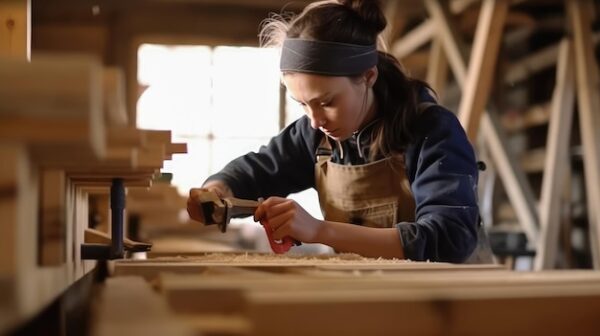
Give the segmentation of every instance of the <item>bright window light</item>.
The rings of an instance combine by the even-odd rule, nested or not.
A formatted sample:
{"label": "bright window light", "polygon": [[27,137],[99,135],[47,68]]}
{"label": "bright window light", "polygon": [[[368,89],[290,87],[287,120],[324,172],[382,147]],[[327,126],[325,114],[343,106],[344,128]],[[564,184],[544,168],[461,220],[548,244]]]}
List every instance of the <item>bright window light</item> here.
{"label": "bright window light", "polygon": [[[141,88],[145,88],[137,103],[137,126],[142,129],[171,130],[173,142],[184,142],[188,144],[188,155],[174,155],[172,160],[165,161],[163,171],[173,173],[173,183],[182,195],[187,195],[191,187],[200,187],[207,177],[223,168],[231,160],[250,151],[256,151],[279,132],[279,107],[280,81],[278,52],[271,49],[221,46],[217,47],[144,44],[138,49],[138,81]],[[311,190],[289,196],[295,199],[315,217],[322,219],[315,190]],[[284,123],[287,125],[303,115],[303,110],[286,96],[286,111]]]}

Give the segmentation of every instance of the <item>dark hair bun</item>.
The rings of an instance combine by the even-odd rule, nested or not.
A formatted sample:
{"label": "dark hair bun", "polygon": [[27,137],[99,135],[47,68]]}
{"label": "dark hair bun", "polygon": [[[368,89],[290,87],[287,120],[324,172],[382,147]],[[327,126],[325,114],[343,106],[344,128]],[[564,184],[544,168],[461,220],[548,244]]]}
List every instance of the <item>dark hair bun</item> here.
{"label": "dark hair bun", "polygon": [[358,14],[363,20],[375,33],[379,33],[383,31],[387,24],[387,21],[381,9],[380,2],[379,0],[338,0],[341,4],[350,8]]}

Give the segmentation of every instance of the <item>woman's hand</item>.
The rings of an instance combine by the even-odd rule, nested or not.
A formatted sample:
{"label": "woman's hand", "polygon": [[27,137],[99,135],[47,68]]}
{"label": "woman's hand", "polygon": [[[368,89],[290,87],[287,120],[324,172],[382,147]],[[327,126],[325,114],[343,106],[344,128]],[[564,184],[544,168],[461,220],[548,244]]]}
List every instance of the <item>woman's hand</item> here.
{"label": "woman's hand", "polygon": [[280,240],[287,236],[289,236],[297,240],[310,243],[317,242],[320,235],[324,227],[324,222],[316,219],[309,214],[298,204],[294,201],[289,199],[278,197],[270,197],[259,205],[254,216],[255,221],[266,219],[273,232],[273,239]]}
{"label": "woman's hand", "polygon": [[201,223],[206,223],[206,221],[200,204],[201,200],[212,199],[216,201],[220,201],[220,199],[228,197],[233,197],[231,190],[223,182],[217,181],[210,181],[201,188],[194,188],[190,189],[189,196],[187,202],[187,210],[190,218]]}

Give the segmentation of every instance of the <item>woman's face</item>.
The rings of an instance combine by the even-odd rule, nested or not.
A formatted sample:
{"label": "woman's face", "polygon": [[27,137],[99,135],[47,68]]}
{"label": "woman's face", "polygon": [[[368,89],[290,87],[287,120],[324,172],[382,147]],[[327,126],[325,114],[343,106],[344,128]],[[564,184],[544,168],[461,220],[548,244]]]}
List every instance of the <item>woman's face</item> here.
{"label": "woman's face", "polygon": [[328,136],[339,141],[347,139],[356,131],[373,119],[375,114],[373,106],[373,95],[370,82],[366,77],[359,80],[348,77],[336,76],[327,76],[303,73],[288,73],[283,76],[283,81],[292,98],[300,104],[311,121],[311,127],[320,129]]}

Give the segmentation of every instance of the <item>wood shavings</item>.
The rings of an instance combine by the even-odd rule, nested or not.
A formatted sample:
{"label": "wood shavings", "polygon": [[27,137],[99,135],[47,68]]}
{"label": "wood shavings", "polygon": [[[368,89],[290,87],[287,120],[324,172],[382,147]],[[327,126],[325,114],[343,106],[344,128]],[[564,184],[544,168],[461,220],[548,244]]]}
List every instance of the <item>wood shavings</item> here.
{"label": "wood shavings", "polygon": [[273,254],[247,253],[207,253],[202,255],[155,258],[150,260],[157,261],[180,262],[223,263],[230,264],[266,263],[269,264],[273,263],[280,264],[309,264],[313,265],[326,264],[354,264],[358,263],[373,264],[398,264],[411,263],[412,261],[408,260],[376,258],[368,258],[352,253],[345,253],[326,255],[312,255],[290,254],[281,255]]}

